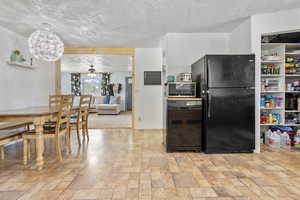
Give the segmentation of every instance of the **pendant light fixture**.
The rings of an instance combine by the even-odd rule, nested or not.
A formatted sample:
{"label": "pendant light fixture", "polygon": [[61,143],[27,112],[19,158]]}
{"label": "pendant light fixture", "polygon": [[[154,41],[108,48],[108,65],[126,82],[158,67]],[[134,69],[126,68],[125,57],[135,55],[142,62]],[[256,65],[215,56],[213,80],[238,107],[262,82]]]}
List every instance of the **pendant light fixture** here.
{"label": "pendant light fixture", "polygon": [[88,72],[88,76],[92,78],[96,77],[96,70],[95,70],[93,65],[92,64],[88,70],[89,74]]}
{"label": "pendant light fixture", "polygon": [[52,27],[51,25],[47,23],[43,23],[43,29],[39,30],[37,30],[31,34],[28,40],[29,50],[32,55],[37,59],[39,59],[50,62],[59,60],[62,56],[64,52],[64,44],[60,38],[52,31]]}

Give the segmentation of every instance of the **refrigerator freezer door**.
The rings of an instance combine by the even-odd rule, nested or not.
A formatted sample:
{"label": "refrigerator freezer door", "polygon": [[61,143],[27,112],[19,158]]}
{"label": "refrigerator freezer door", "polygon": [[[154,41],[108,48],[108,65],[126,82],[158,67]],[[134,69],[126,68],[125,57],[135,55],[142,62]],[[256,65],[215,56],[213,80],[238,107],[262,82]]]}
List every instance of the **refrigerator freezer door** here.
{"label": "refrigerator freezer door", "polygon": [[218,88],[216,89],[210,89],[207,99],[206,106],[206,110],[204,126],[204,151],[207,153],[220,153],[243,152],[253,152],[255,141],[255,101],[254,90],[241,88]]}
{"label": "refrigerator freezer door", "polygon": [[255,55],[215,55],[213,56],[207,56],[208,72],[208,88],[231,87],[253,87],[255,84]]}

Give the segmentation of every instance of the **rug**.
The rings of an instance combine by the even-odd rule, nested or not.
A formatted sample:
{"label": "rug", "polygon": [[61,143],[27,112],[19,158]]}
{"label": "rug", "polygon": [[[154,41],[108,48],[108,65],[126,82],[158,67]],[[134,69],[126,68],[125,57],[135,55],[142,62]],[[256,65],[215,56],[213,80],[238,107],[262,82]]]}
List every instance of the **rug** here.
{"label": "rug", "polygon": [[132,127],[131,123],[132,125],[131,117],[132,119],[132,113],[130,112],[122,112],[118,115],[106,115],[90,114],[89,117],[89,128],[92,129],[106,129],[113,128],[111,129],[118,128],[130,128]]}

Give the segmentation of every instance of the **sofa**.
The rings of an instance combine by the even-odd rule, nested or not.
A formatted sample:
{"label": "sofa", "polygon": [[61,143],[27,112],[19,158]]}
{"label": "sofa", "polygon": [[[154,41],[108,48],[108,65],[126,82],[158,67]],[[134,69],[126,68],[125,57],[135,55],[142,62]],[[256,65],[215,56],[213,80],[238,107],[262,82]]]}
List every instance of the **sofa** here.
{"label": "sofa", "polygon": [[108,103],[107,101],[107,97],[103,96],[94,96],[91,103],[90,112],[92,113],[96,113],[100,115],[116,115],[120,113],[121,109],[121,97],[119,96],[115,96],[117,97],[111,96]]}

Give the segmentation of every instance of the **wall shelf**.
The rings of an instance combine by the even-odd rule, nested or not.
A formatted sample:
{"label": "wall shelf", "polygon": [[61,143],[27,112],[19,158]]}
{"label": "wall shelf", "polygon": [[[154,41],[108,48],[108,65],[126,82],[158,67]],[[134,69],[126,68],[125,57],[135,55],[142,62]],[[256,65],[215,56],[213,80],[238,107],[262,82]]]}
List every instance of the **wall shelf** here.
{"label": "wall shelf", "polygon": [[8,61],[7,63],[8,65],[12,65],[24,68],[30,69],[34,69],[35,67],[32,66],[32,65],[24,63],[21,63]]}

